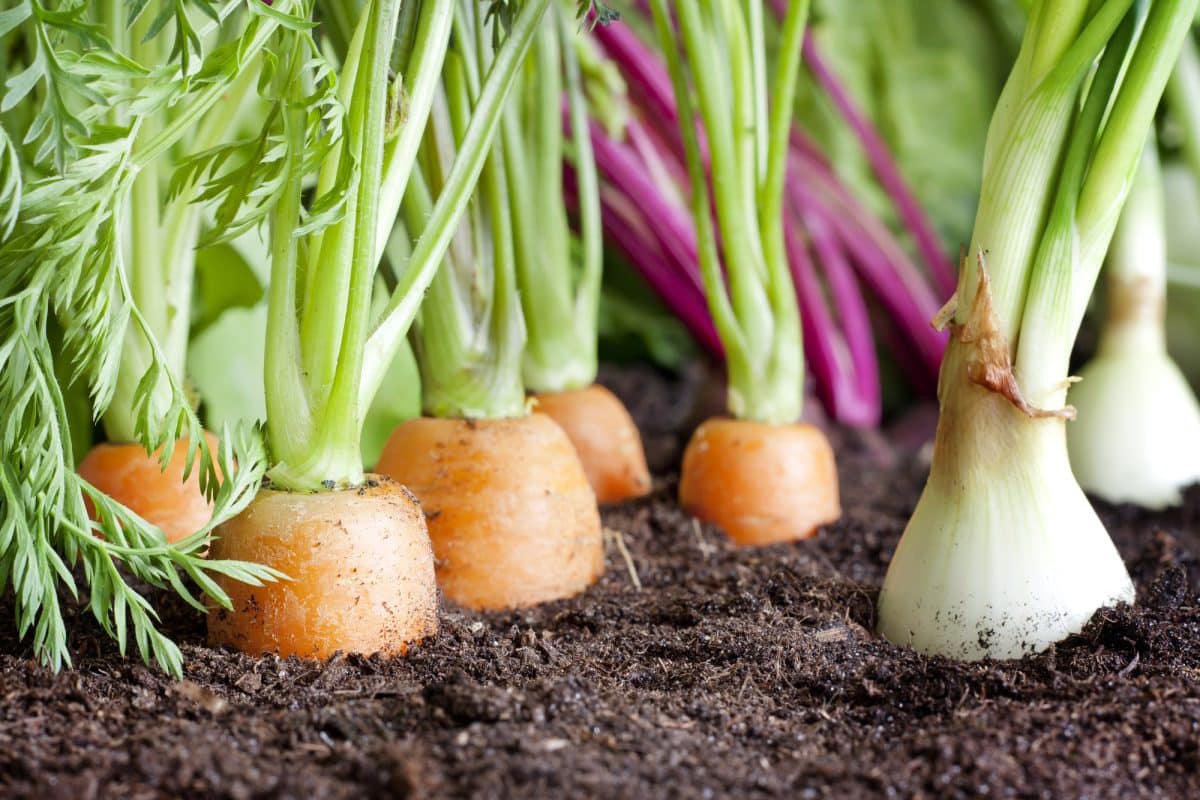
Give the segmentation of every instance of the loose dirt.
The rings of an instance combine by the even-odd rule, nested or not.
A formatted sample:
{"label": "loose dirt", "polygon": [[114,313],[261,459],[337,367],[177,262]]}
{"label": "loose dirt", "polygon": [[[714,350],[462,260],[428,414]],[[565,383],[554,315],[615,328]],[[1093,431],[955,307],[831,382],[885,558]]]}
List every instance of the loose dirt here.
{"label": "loose dirt", "polygon": [[203,619],[160,595],[165,626],[183,647],[188,675],[181,684],[120,655],[82,612],[72,622],[75,668],[56,676],[35,665],[6,624],[0,637],[0,795],[44,798],[273,797],[639,797],[1198,797],[1200,787],[1200,491],[1190,492],[1185,507],[1162,515],[1104,506],[1101,510],[1138,586],[1138,605],[1100,611],[1083,633],[1040,655],[1009,663],[962,664],[915,655],[873,635],[874,600],[888,560],[916,499],[926,470],[909,420],[892,435],[837,434],[846,518],[811,541],[759,550],[733,550],[718,531],[692,522],[675,504],[672,467],[693,408],[675,396],[697,394],[695,375],[680,386],[644,372],[607,375],[642,423],[658,478],[651,498],[604,512],[610,538],[607,575],[583,596],[524,612],[480,615],[444,606],[441,633],[402,661],[340,656],[327,663],[248,657],[205,647]]}

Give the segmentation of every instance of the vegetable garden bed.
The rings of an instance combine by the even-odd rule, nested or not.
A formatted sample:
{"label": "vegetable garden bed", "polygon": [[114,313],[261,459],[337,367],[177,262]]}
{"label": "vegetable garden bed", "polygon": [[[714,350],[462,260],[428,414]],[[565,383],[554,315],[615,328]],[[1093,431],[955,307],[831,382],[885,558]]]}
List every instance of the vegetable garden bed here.
{"label": "vegetable garden bed", "polygon": [[183,646],[186,673],[183,683],[117,654],[114,645],[84,614],[72,608],[74,670],[57,675],[37,665],[9,626],[0,630],[0,795],[47,797],[307,797],[416,796],[543,797],[903,796],[1186,797],[1200,793],[1200,509],[1200,492],[1192,490],[1183,506],[1163,514],[1103,506],[1099,510],[1137,584],[1138,605],[1100,611],[1082,634],[1020,661],[967,663],[921,656],[872,634],[878,587],[925,478],[927,463],[906,443],[921,437],[834,432],[846,516],[812,541],[763,549],[734,549],[717,530],[695,524],[675,503],[676,478],[663,465],[677,464],[687,415],[681,388],[640,370],[607,374],[643,427],[657,486],[650,498],[606,510],[607,570],[603,580],[579,597],[520,612],[478,615],[443,605],[440,634],[402,659],[338,657],[328,663],[241,655],[204,647],[205,621],[181,603],[159,593],[165,631]]}

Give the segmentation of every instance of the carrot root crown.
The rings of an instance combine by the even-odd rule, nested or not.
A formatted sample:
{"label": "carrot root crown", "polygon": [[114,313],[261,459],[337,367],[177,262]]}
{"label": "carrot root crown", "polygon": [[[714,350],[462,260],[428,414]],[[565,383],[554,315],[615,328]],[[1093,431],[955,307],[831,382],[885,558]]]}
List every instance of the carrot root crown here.
{"label": "carrot root crown", "polygon": [[352,490],[310,493],[264,489],[246,510],[217,529],[210,555],[211,559],[239,559],[272,565],[292,579],[256,587],[219,575],[216,579],[232,600],[232,611],[217,609],[208,614],[209,642],[254,654],[273,653],[326,659],[338,651],[366,654],[403,655],[409,646],[437,632],[437,598],[432,555],[424,518],[417,502],[402,486],[382,476],[368,476],[366,484]]}
{"label": "carrot root crown", "polygon": [[738,545],[764,545],[813,537],[819,527],[836,521],[841,515],[837,472],[832,450],[822,431],[809,424],[778,425],[720,418],[706,421],[696,430],[685,451],[679,492],[681,506],[696,517],[719,525]]}
{"label": "carrot root crown", "polygon": [[536,394],[538,411],[550,417],[564,430],[575,449],[599,504],[614,503],[645,496],[651,490],[651,480],[639,431],[624,404],[607,388],[594,384],[581,389]]}
{"label": "carrot root crown", "polygon": [[[148,454],[139,443],[102,443],[95,445],[78,466],[79,475],[94,487],[123,505],[151,524],[161,529],[169,542],[175,543],[193,534],[209,522],[213,506],[200,489],[200,468],[197,462],[185,481],[183,476],[190,448],[186,440],[179,440],[165,469],[159,464],[158,453]],[[205,437],[212,452],[218,451],[218,439],[207,431]],[[95,515],[89,504],[89,514]]]}
{"label": "carrot root crown", "polygon": [[567,435],[547,416],[537,413],[521,418],[474,420],[422,418],[403,423],[391,436],[377,469],[404,483],[416,493],[427,517],[440,587],[449,599],[474,609],[502,609],[528,606],[576,595],[597,580],[604,567],[603,539],[595,497]]}

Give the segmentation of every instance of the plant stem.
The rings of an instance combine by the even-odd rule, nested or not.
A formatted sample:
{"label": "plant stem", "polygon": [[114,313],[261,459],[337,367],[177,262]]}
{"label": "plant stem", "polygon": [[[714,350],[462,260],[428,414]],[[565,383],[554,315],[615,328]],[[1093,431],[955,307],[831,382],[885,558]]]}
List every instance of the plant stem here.
{"label": "plant stem", "polygon": [[[300,331],[295,311],[297,286],[298,240],[293,231],[300,213],[303,173],[301,166],[305,141],[303,111],[297,102],[284,111],[284,134],[288,142],[288,183],[271,215],[270,224],[271,275],[268,290],[268,313],[264,362],[265,396],[268,435],[273,458],[285,463],[302,461],[313,427],[314,402],[304,378]],[[279,73],[277,79],[282,91],[288,91],[294,101],[300,92],[298,53],[293,50],[289,73]]]}
{"label": "plant stem", "polygon": [[[398,0],[370,0],[359,24],[364,26],[363,55],[354,76],[354,89],[347,122],[347,147],[357,165],[346,215],[324,236],[323,245],[333,246],[338,258],[318,265],[314,280],[318,293],[329,292],[330,305],[342,313],[334,313],[321,303],[312,304],[313,315],[300,321],[300,358],[307,368],[316,365],[317,373],[306,378],[313,417],[305,436],[291,434],[282,442],[270,441],[275,464],[271,471],[272,480],[290,490],[359,485],[363,478],[360,445],[363,405],[360,400],[363,352],[370,323],[371,290],[378,259],[376,241],[379,222],[379,189],[383,174],[389,62],[399,11]],[[278,317],[294,308],[294,285],[282,288],[272,315],[287,335],[292,325]],[[293,271],[294,247],[275,241],[272,254],[284,262],[272,266]],[[294,385],[275,386],[267,384],[268,403],[277,404],[299,393]],[[278,346],[289,350],[271,359],[277,365],[296,354],[288,334]],[[282,408],[273,416],[268,405],[268,417],[289,414]],[[332,343],[336,343],[336,353],[330,358]],[[317,360],[304,356],[319,352]],[[293,424],[281,419],[290,429]]]}
{"label": "plant stem", "polygon": [[[801,330],[795,292],[787,260],[782,217],[784,176],[787,165],[788,137],[808,4],[802,1],[788,7],[772,91],[773,109],[767,109],[761,2],[744,9],[736,0],[723,0],[704,10],[693,0],[677,2],[674,16],[663,0],[650,3],[658,36],[673,84],[692,197],[692,216],[697,230],[698,254],[710,309],[725,347],[729,377],[729,407],[734,416],[775,423],[792,423],[801,412],[803,373]],[[708,151],[706,158],[691,120],[695,118],[690,100],[694,89]],[[719,250],[709,207],[714,208],[720,235]],[[674,18],[678,17],[679,37],[675,35]]]}
{"label": "plant stem", "polygon": [[[489,418],[522,416],[525,412],[525,395],[520,373],[521,354],[526,339],[516,288],[513,213],[510,204],[510,190],[519,185],[509,169],[526,168],[526,164],[505,164],[510,150],[503,138],[493,144],[480,178],[476,198],[425,300],[412,340],[422,376],[422,405],[427,414],[438,417]],[[426,179],[431,185],[438,183],[467,133],[488,63],[492,30],[478,9],[461,3],[456,21],[456,45],[443,78],[445,101],[442,109],[435,111],[434,124],[427,134]],[[429,203],[412,209],[407,217],[413,230],[420,230],[421,220],[429,216]],[[510,104],[504,126],[511,127],[514,107]]]}
{"label": "plant stem", "polygon": [[[598,181],[577,54],[564,10],[557,8],[552,23],[544,26],[536,39],[527,90],[526,133],[515,107],[506,116],[504,135],[512,211],[515,223],[518,276],[528,334],[523,371],[527,388],[539,392],[564,391],[593,383],[597,371],[596,326],[602,264],[602,246]],[[564,189],[564,124],[572,132],[574,177],[581,232],[579,277],[574,279]],[[561,108],[565,82],[566,109]]]}
{"label": "plant stem", "polygon": [[362,376],[361,402],[373,396],[389,364],[418,310],[424,292],[434,277],[456,231],[458,222],[470,199],[472,190],[481,172],[500,119],[505,99],[542,16],[551,0],[528,0],[522,7],[495,58],[483,83],[469,124],[452,167],[430,216],[426,221],[407,263],[400,269],[396,286],[383,317],[376,325],[367,343]]}
{"label": "plant stem", "polygon": [[[1063,172],[1073,179],[1061,187],[1058,212],[1052,218],[1034,268],[1029,291],[1030,299],[1023,314],[1015,374],[1028,400],[1042,408],[1060,408],[1065,401],[1070,353],[1115,227],[1162,93],[1197,8],[1197,0],[1158,0],[1150,8],[1123,73],[1116,97],[1111,100],[1103,93],[1098,101],[1084,106],[1083,119],[1092,104],[1096,121],[1107,111],[1099,140],[1093,140],[1084,126],[1079,139],[1078,178]],[[1106,55],[1093,82],[1103,88],[1107,61],[1115,83],[1122,60]],[[1133,38],[1136,11],[1131,11],[1126,23]],[[1069,153],[1067,167],[1072,167],[1075,153]],[[1090,151],[1090,161],[1084,173],[1084,159]]]}
{"label": "plant stem", "polygon": [[[992,307],[999,330],[1011,350],[1015,348],[1032,264],[1050,209],[1055,180],[1074,111],[1074,103],[1087,70],[1129,8],[1133,0],[1106,0],[1084,28],[1088,0],[1051,0],[1035,7],[1013,73],[1003,89],[989,132],[984,161],[983,184],[990,188],[981,197],[967,262],[973,264],[977,254],[984,253],[991,278]],[[979,288],[979,273],[974,268],[960,271],[957,323],[963,323]]]}
{"label": "plant stem", "polygon": [[[134,302],[148,325],[150,334],[164,342],[168,334],[167,270],[172,264],[165,258],[161,245],[162,228],[160,215],[162,207],[158,162],[149,162],[139,170],[133,181],[125,218],[128,235],[124,261]],[[127,332],[113,400],[102,417],[108,440],[116,442],[132,442],[138,440],[134,399],[139,384],[151,362],[150,352],[143,339],[144,333],[135,328]],[[150,23],[159,12],[159,2],[151,2],[128,35],[129,56],[138,63],[152,66],[158,63],[159,39],[144,40]],[[162,124],[161,115],[147,115],[140,122],[138,141],[144,141],[157,133]],[[152,408],[165,410],[170,405],[169,388],[164,380],[156,389]],[[181,361],[172,361],[167,365],[176,379],[182,380],[183,365]],[[114,9],[115,23],[124,29],[121,9]]]}

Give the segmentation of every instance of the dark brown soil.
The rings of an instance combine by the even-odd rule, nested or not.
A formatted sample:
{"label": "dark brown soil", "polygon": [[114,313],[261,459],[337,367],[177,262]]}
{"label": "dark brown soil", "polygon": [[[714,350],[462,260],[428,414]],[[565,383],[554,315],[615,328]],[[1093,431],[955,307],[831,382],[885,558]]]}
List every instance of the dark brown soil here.
{"label": "dark brown soil", "polygon": [[[119,656],[83,617],[75,625],[75,670],[55,676],[34,665],[8,632],[0,644],[0,795],[81,799],[100,797],[554,797],[1200,797],[1200,537],[1200,492],[1190,493],[1186,507],[1161,516],[1110,507],[1103,512],[1139,586],[1139,605],[1102,611],[1082,634],[1041,655],[1012,663],[961,664],[917,656],[873,636],[873,601],[886,563],[920,487],[925,467],[904,441],[914,441],[912,421],[893,436],[838,435],[846,519],[811,542],[762,550],[733,551],[718,532],[692,523],[672,501],[673,479],[665,474],[651,499],[604,513],[612,535],[607,576],[584,596],[522,613],[477,615],[446,607],[440,635],[404,660],[338,658],[326,664],[231,654],[203,647],[204,621],[165,599],[164,620],[189,659],[183,684]],[[613,377],[646,427],[659,468],[676,453],[689,409],[665,399],[678,390],[646,375]]]}

